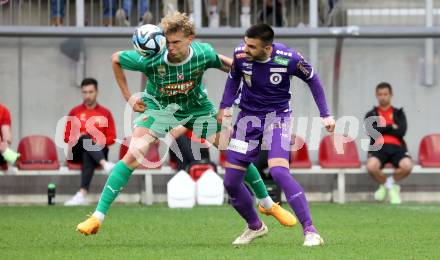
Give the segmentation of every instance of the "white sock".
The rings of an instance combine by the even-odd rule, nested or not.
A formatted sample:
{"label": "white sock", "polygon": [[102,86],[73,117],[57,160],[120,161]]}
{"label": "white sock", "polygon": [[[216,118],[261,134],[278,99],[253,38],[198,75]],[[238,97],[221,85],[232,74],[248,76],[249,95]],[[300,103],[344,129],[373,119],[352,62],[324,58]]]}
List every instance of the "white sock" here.
{"label": "white sock", "polygon": [[217,6],[215,5],[211,5],[213,6],[209,6],[209,13],[210,15],[218,13],[217,12]]}
{"label": "white sock", "polygon": [[392,176],[388,177],[385,183],[386,184],[384,184],[387,189],[391,189],[393,185],[395,182]]}
{"label": "white sock", "polygon": [[98,211],[96,211],[91,215],[94,217],[95,217],[102,223],[105,217],[105,214],[102,213]]}
{"label": "white sock", "polygon": [[242,6],[241,9],[241,13],[244,14],[249,14],[250,12],[250,6]]}
{"label": "white sock", "polygon": [[268,196],[264,198],[259,201],[262,206],[266,209],[268,210],[269,209],[273,206],[274,203],[271,197],[269,196]]}

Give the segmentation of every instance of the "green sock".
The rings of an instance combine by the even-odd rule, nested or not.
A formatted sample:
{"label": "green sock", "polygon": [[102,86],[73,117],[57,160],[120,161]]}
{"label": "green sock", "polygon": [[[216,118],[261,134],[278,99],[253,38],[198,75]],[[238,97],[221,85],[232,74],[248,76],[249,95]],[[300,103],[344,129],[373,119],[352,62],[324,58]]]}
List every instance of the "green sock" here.
{"label": "green sock", "polygon": [[266,186],[261,178],[260,174],[256,167],[252,164],[250,164],[247,169],[245,177],[245,182],[249,184],[254,192],[257,198],[261,199],[265,198],[269,196],[267,190]]}
{"label": "green sock", "polygon": [[110,174],[104,187],[99,201],[96,210],[106,215],[111,205],[116,198],[123,187],[127,184],[129,179],[131,175],[134,170],[131,169],[126,166],[123,161],[118,161],[115,165]]}

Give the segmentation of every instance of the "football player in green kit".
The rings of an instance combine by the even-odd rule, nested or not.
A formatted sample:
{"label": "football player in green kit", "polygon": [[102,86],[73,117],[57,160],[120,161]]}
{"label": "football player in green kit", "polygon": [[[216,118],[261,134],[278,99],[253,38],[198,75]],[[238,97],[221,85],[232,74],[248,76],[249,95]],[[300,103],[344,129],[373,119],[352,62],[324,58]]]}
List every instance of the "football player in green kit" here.
{"label": "football player in green kit", "polygon": [[[115,77],[123,96],[136,112],[141,114],[134,120],[134,128],[129,150],[122,160],[117,162],[108,178],[95,211],[89,218],[77,226],[77,230],[82,234],[89,235],[97,233],[111,205],[121,190],[127,183],[133,171],[140,165],[150,145],[174,129],[183,126],[202,138],[206,139],[218,148],[225,149],[229,140],[221,142],[220,133],[221,127],[216,120],[217,110],[208,98],[202,82],[203,73],[210,68],[215,68],[228,72],[232,62],[230,58],[217,54],[210,44],[194,41],[195,33],[195,27],[186,15],[179,12],[167,14],[160,22],[166,38],[167,48],[156,55],[149,58],[144,57],[134,50],[118,52],[112,56],[112,65]],[[256,168],[251,164],[247,171],[246,180],[255,192],[260,204],[260,212],[273,216],[282,224],[286,226],[294,226],[297,222],[296,218],[291,213],[272,201]],[[139,71],[145,74],[149,79],[143,97],[136,99],[131,96],[123,70]]]}

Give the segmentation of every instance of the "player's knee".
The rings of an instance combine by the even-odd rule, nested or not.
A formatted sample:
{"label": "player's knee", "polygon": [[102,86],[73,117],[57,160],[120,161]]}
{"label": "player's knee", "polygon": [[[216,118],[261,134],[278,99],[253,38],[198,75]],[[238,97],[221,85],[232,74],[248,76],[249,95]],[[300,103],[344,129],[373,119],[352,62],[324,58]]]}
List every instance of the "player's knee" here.
{"label": "player's knee", "polygon": [[269,167],[270,169],[269,171],[273,179],[278,183],[280,183],[284,178],[284,180],[287,178],[291,178],[289,170],[287,167],[279,166],[275,166],[273,167]]}
{"label": "player's knee", "polygon": [[408,174],[412,171],[413,165],[412,161],[408,158],[406,158],[402,159],[399,163],[399,168],[400,168],[405,172],[403,173]]}
{"label": "player's knee", "polygon": [[380,161],[377,159],[373,157],[374,158],[369,158],[366,163],[366,167],[369,173],[374,173],[380,170]]}
{"label": "player's knee", "polygon": [[132,153],[128,152],[122,157],[124,158],[120,159],[130,168],[132,169],[137,168],[138,164],[136,159],[133,155]]}

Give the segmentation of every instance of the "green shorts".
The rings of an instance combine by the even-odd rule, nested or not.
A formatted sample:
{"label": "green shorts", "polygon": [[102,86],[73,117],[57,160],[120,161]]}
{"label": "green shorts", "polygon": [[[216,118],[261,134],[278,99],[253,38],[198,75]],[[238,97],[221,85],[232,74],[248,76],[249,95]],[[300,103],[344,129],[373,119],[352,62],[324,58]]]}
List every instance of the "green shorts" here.
{"label": "green shorts", "polygon": [[134,121],[134,127],[142,127],[147,128],[153,131],[158,138],[163,137],[172,129],[181,125],[190,130],[197,136],[200,138],[206,138],[221,131],[221,125],[217,123],[216,117],[217,111],[211,107],[202,108],[202,109],[197,108],[196,113],[189,113],[185,114],[177,112],[171,107],[167,107],[167,108],[160,110],[149,109],[139,115]]}

